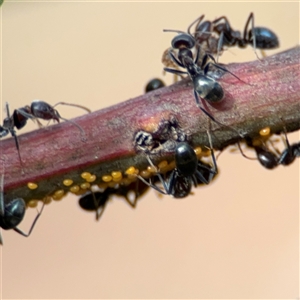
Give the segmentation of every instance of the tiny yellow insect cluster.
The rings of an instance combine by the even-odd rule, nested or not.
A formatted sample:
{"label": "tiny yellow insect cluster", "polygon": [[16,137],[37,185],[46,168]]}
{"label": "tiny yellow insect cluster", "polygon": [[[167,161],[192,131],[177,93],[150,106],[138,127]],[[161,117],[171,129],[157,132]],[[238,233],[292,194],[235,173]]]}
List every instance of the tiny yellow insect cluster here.
{"label": "tiny yellow insect cluster", "polygon": [[[97,176],[86,171],[81,173],[81,177],[84,182],[74,184],[74,180],[67,178],[63,179],[62,183],[67,189],[62,188],[57,190],[50,195],[46,196],[42,199],[41,199],[45,204],[49,204],[52,200],[59,201],[70,192],[76,195],[81,195],[85,193],[92,188],[92,185],[96,185],[100,189],[104,190],[107,188],[115,188],[120,185],[127,186],[133,182],[137,181],[137,175],[139,175],[146,179],[148,179],[155,175],[158,172],[163,174],[173,170],[175,167],[175,161],[170,162],[163,160],[157,164],[157,166],[151,165],[147,166],[145,169],[141,170],[133,166],[129,167],[123,174],[122,171],[113,171],[109,174],[104,174],[101,178],[97,180]],[[210,154],[210,150],[204,152],[201,147],[197,147],[194,149],[196,154],[199,159],[203,156],[207,156]],[[29,201],[27,201],[27,207],[36,208],[39,200],[32,199]],[[38,183],[29,182],[27,185],[28,189],[32,190],[36,190],[38,187]]]}

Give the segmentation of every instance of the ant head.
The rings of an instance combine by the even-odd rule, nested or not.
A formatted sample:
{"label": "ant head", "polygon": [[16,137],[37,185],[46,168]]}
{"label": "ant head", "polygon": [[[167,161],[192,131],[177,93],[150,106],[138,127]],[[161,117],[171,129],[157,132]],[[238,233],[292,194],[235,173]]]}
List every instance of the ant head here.
{"label": "ant head", "polygon": [[191,49],[195,46],[195,38],[190,35],[186,33],[181,33],[174,37],[171,44],[174,49],[186,48]]}
{"label": "ant head", "polygon": [[41,100],[34,100],[31,104],[31,113],[34,117],[43,119],[44,120],[49,120],[53,119],[57,121],[58,123],[60,117],[57,111],[52,106],[45,102]]}
{"label": "ant head", "polygon": [[185,198],[186,197],[190,194],[192,186],[192,182],[189,176],[185,177],[186,176],[178,176],[175,181],[173,189],[172,196],[177,199]]}

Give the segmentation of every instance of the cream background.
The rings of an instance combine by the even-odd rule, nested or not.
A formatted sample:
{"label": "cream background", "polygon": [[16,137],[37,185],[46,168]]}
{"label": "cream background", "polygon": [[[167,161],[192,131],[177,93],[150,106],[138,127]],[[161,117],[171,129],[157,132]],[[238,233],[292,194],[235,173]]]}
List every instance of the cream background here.
{"label": "cream background", "polygon": [[[169,197],[160,198],[152,191],[139,202],[136,210],[132,210],[125,202],[114,199],[108,206],[99,223],[95,222],[94,215],[80,211],[75,195],[46,207],[32,235],[27,239],[11,231],[2,232],[5,246],[0,248],[1,262],[1,292],[4,299],[37,298],[62,298],[66,299],[87,298],[294,298],[299,294],[299,161],[287,168],[281,167],[272,171],[265,170],[258,163],[244,159],[238,152],[231,154],[228,149],[217,159],[222,174],[211,186],[195,189],[195,195],[183,200],[175,200]],[[267,52],[271,54],[299,44],[299,3],[278,2],[256,3],[110,3],[38,2],[6,1],[2,7],[2,108],[7,100],[12,109],[27,105],[34,99],[42,99],[52,104],[61,101],[83,104],[94,110],[100,109],[141,94],[147,81],[153,77],[162,76],[161,54],[170,44],[173,33],[163,33],[162,29],[184,29],[203,12],[209,20],[226,14],[234,28],[242,30],[250,11],[255,12],[256,24],[271,28],[280,36],[281,49]],[[250,47],[244,50],[233,48],[221,57],[221,63],[254,60],[254,50]],[[59,111],[65,118],[83,114],[79,109],[60,107]],[[26,232],[37,212],[30,209],[20,227]],[[291,141],[299,141],[299,133],[290,136]],[[173,76],[167,75],[163,78],[170,84]],[[35,124],[30,124],[27,128],[36,129]]]}

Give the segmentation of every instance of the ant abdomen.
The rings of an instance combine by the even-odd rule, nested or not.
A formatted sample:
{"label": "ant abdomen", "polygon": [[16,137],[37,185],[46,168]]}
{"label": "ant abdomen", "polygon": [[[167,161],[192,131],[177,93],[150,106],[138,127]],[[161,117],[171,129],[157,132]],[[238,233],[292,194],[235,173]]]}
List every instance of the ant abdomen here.
{"label": "ant abdomen", "polygon": [[4,210],[4,215],[0,217],[0,227],[6,230],[12,229],[17,227],[23,219],[25,214],[26,205],[24,200],[21,198],[16,198],[10,202],[6,204],[5,205]]}
{"label": "ant abdomen", "polygon": [[[274,32],[267,28],[263,27],[256,27],[253,29],[254,31],[256,45],[256,48],[261,49],[273,49],[279,47],[279,41],[277,36]],[[252,30],[250,30],[249,33],[249,43],[253,43]]]}
{"label": "ant abdomen", "polygon": [[196,91],[200,97],[212,103],[216,103],[221,101],[224,97],[224,92],[222,87],[218,82],[211,78],[200,74],[193,79],[194,86]]}
{"label": "ant abdomen", "polygon": [[185,142],[179,142],[176,148],[175,157],[176,167],[181,176],[187,176],[196,172],[198,159],[194,150],[190,145]]}
{"label": "ant abdomen", "polygon": [[278,166],[278,160],[276,156],[271,152],[263,149],[264,148],[259,147],[255,147],[255,152],[256,150],[258,160],[262,166],[263,166],[268,169],[272,169]]}

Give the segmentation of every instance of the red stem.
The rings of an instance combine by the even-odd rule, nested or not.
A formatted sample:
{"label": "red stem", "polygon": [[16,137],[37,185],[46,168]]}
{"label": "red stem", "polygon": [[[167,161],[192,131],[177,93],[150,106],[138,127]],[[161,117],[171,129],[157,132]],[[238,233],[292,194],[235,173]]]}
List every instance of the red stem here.
{"label": "red stem", "polygon": [[[141,129],[152,132],[156,129],[159,121],[172,115],[178,119],[182,127],[189,132],[193,145],[208,145],[205,132],[208,127],[208,119],[195,104],[191,82],[188,78],[178,83],[95,112],[72,120],[83,128],[86,136],[82,136],[78,128],[69,122],[65,122],[18,136],[24,173],[23,174],[13,138],[3,140],[0,145],[1,157],[4,163],[4,182],[5,200],[21,197],[27,201],[33,198],[40,199],[58,189],[69,190],[62,183],[63,179],[72,179],[76,185],[85,182],[81,177],[82,172],[87,171],[97,176],[96,184],[102,182],[101,177],[114,171],[124,171],[132,165],[139,168],[146,166],[146,159],[141,155],[136,155],[133,141],[134,133]],[[269,126],[274,134],[282,132],[284,124],[288,132],[298,130],[300,126],[299,100],[300,96],[299,66],[300,48],[296,47],[290,50],[269,57],[261,62],[257,60],[252,62],[237,64],[231,64],[225,67],[239,77],[242,81],[238,80],[227,72],[219,81],[225,92],[225,97],[221,104],[212,106],[205,103],[206,109],[219,121],[251,136],[257,135],[260,129]],[[225,127],[221,127],[212,122],[213,142],[214,148],[221,149],[241,139],[238,133]],[[38,184],[38,188],[34,191],[27,188],[27,182],[33,182]]]}

